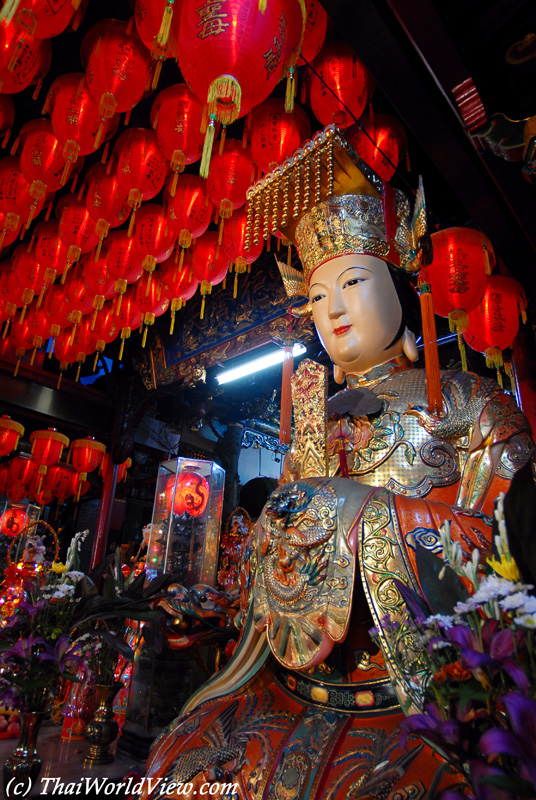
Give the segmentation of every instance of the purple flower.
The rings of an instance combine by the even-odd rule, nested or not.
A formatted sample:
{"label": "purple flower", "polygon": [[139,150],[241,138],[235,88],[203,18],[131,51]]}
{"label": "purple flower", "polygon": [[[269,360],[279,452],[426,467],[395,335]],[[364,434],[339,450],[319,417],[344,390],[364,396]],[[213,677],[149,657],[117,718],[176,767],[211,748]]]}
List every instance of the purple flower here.
{"label": "purple flower", "polygon": [[532,782],[536,789],[536,701],[517,692],[512,692],[503,698],[504,704],[512,730],[495,727],[485,732],[480,740],[480,747],[484,755],[490,756],[507,755],[520,759],[521,764],[521,777]]}
{"label": "purple flower", "polygon": [[454,755],[463,756],[466,752],[463,747],[462,722],[455,718],[443,719],[437,706],[429,702],[425,706],[425,713],[421,714],[411,715],[400,723],[403,734],[401,738],[401,743],[405,748],[408,734],[415,734],[420,736],[430,743],[437,745],[446,751]]}

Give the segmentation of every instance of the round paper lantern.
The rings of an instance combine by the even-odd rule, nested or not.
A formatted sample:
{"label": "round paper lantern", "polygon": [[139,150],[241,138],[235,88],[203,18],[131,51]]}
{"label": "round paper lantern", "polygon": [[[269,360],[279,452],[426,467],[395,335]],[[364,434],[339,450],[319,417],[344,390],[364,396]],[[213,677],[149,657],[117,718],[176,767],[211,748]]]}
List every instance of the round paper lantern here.
{"label": "round paper lantern", "polygon": [[184,472],[178,476],[175,487],[175,476],[171,476],[168,480],[165,491],[165,498],[166,508],[169,514],[172,508],[175,515],[180,515],[186,513],[191,516],[196,517],[202,515],[205,511],[209,500],[210,487],[206,479],[202,476],[193,472]]}
{"label": "round paper lantern", "polygon": [[79,155],[88,155],[94,151],[105,141],[112,137],[117,129],[119,118],[117,114],[103,121],[97,104],[88,91],[83,73],[69,73],[58,77],[51,86],[48,97],[50,103],[52,126],[55,134],[62,145],[64,158],[73,160]]}
{"label": "round paper lantern", "polygon": [[144,327],[142,342],[142,347],[145,347],[148,327],[154,324],[156,317],[160,316],[166,312],[171,302],[165,292],[165,287],[159,274],[152,281],[150,273],[140,279],[136,286],[136,290],[135,299],[142,316]]}
{"label": "round paper lantern", "polygon": [[233,263],[235,268],[235,276],[233,296],[236,299],[237,289],[237,275],[245,272],[256,259],[260,257],[263,249],[263,240],[261,239],[256,243],[250,243],[249,247],[246,251],[246,236],[248,216],[246,209],[240,209],[233,212],[231,219],[226,222],[223,237],[223,245],[225,253],[231,263]]}
{"label": "round paper lantern", "polygon": [[249,147],[244,148],[242,140],[226,139],[221,153],[214,154],[212,161],[210,173],[207,183],[209,197],[212,203],[217,207],[222,218],[229,218],[233,210],[245,204],[247,190],[252,183],[252,162],[251,151]]}
{"label": "round paper lantern", "polygon": [[54,4],[46,0],[20,0],[12,23],[21,34],[27,33],[38,39],[46,39],[54,37],[62,33],[68,26],[78,6],[70,0],[55,0]]}
{"label": "round paper lantern", "polygon": [[184,174],[179,177],[174,195],[171,194],[171,185],[166,186],[165,201],[169,223],[177,235],[178,243],[182,249],[190,247],[192,239],[196,239],[204,234],[208,227],[212,217],[213,207],[208,196],[206,180],[196,175]]}
{"label": "round paper lantern", "polygon": [[301,50],[301,54],[307,62],[312,62],[321,49],[325,39],[328,19],[327,14],[319,0],[305,0],[306,13],[305,28]]}
{"label": "round paper lantern", "polygon": [[20,219],[18,215],[11,213],[6,214],[0,211],[0,248],[7,248],[14,242],[21,228]]}
{"label": "round paper lantern", "polygon": [[428,269],[428,277],[432,289],[434,310],[439,316],[448,317],[451,329],[461,333],[467,329],[467,314],[475,308],[483,297],[489,273],[495,262],[495,257],[492,245],[488,238],[478,231],[465,228],[450,228],[432,234],[433,260]]}
{"label": "round paper lantern", "polygon": [[3,262],[0,274],[0,321],[4,321],[8,322],[15,314],[19,305],[23,305],[22,296],[22,290],[13,271],[11,261]]}
{"label": "round paper lantern", "polygon": [[105,445],[97,441],[92,436],[85,437],[87,438],[74,440],[71,444],[71,458],[72,464],[79,474],[80,480],[85,480],[88,473],[92,472],[100,466],[106,449]]}
{"label": "round paper lantern", "polygon": [[202,103],[208,103],[210,115],[227,126],[270,95],[280,78],[290,48],[298,42],[302,34],[304,21],[300,4],[295,1],[271,0],[261,12],[257,3],[240,0],[228,0],[221,8],[201,6],[198,0],[183,0],[178,40],[179,66],[185,80]]}
{"label": "round paper lantern", "polygon": [[0,418],[0,456],[5,456],[10,454],[17,447],[20,436],[24,436],[24,426],[12,419],[7,415],[2,415]]}
{"label": "round paper lantern", "polygon": [[[10,333],[10,338],[15,348],[15,353],[19,360],[24,354],[26,350],[33,350],[30,362],[31,366],[34,361],[36,349],[42,346],[49,334],[48,329],[48,320],[42,311],[33,303],[25,319],[21,318],[13,324]],[[15,373],[16,375],[18,371],[18,364]]]}
{"label": "round paper lantern", "polygon": [[105,301],[111,299],[115,292],[115,278],[109,269],[106,257],[101,255],[96,262],[90,253],[81,259],[80,264],[82,271],[83,278],[89,294],[93,299],[93,307],[95,311],[93,318],[92,324],[94,324],[97,317],[97,312],[103,308]]}
{"label": "round paper lantern", "polygon": [[[114,155],[117,160],[116,172],[119,184],[128,195],[128,202],[131,207],[137,209],[142,202],[154,198],[163,188],[167,171],[167,164],[164,156],[159,146],[156,134],[151,130],[140,128],[133,128],[127,130],[120,135],[114,148]],[[132,217],[130,231],[133,225],[134,217]]]}
{"label": "round paper lantern", "polygon": [[31,433],[29,438],[32,445],[32,459],[38,465],[37,472],[39,476],[35,492],[37,495],[41,490],[42,477],[47,474],[48,468],[57,462],[61,457],[64,447],[69,447],[69,439],[54,428],[50,428],[46,430],[38,430]]}
{"label": "round paper lantern", "polygon": [[[324,126],[334,123],[339,127],[346,128],[361,116],[369,97],[372,80],[366,68],[349,45],[341,41],[330,41],[325,43],[313,64],[315,72],[310,74],[310,100],[312,109],[316,117]],[[345,106],[349,109],[353,117],[348,114]]]}
{"label": "round paper lantern", "polygon": [[18,157],[8,157],[0,160],[0,211],[6,214],[13,214],[17,216],[20,224],[30,225],[31,221],[41,210],[44,204],[45,197],[38,199],[34,198],[30,191],[30,184],[23,175]]}
{"label": "round paper lantern", "polygon": [[6,494],[9,500],[13,503],[20,503],[27,497],[28,493],[28,487],[26,484],[20,483],[15,484],[11,483],[7,490]]}
{"label": "round paper lantern", "polygon": [[121,345],[119,353],[119,360],[121,360],[124,348],[124,343],[126,339],[130,337],[132,330],[139,328],[142,322],[142,315],[136,303],[135,290],[133,286],[127,289],[120,299],[120,303],[116,302],[115,312],[120,329]]}
{"label": "round paper lantern", "polygon": [[18,282],[22,290],[22,300],[25,306],[29,305],[35,294],[39,295],[39,300],[38,305],[40,305],[44,292],[54,281],[56,277],[56,271],[47,267],[38,261],[34,253],[28,253],[28,248],[24,245],[20,245],[13,251],[12,262],[13,268]]}
{"label": "round paper lantern", "polygon": [[204,315],[205,296],[211,293],[213,286],[222,282],[227,274],[229,264],[229,260],[223,249],[218,242],[218,233],[211,231],[207,231],[197,242],[193,260],[193,267],[194,275],[200,284],[200,291],[202,296],[201,319],[203,319]]}
{"label": "round paper lantern", "polygon": [[383,114],[374,113],[373,118],[364,114],[359,123],[349,128],[346,132],[346,137],[359,157],[375,171],[377,175],[385,181],[389,181],[395,172],[401,157],[406,150],[407,144],[406,135],[403,127],[399,121],[393,117]]}
{"label": "round paper lantern", "polygon": [[66,245],[59,234],[59,223],[56,221],[38,222],[34,232],[35,246],[34,255],[38,262],[46,269],[52,271],[57,275],[61,274],[64,282],[68,271],[79,255],[77,246]]}
{"label": "round paper lantern", "polygon": [[204,135],[201,131],[203,119],[203,106],[186,84],[176,84],[161,91],[156,97],[151,110],[151,123],[156,133],[160,147],[165,157],[170,161],[171,167],[176,173],[181,173],[186,165],[196,162],[201,156],[203,148]]}
{"label": "round paper lantern", "polygon": [[37,465],[28,454],[20,454],[15,456],[10,462],[9,467],[9,475],[11,484],[24,484],[28,485],[37,469]]}
{"label": "round paper lantern", "polygon": [[196,293],[199,282],[193,275],[193,258],[190,252],[183,257],[183,250],[181,253],[182,263],[175,252],[168,260],[161,265],[163,286],[165,294],[170,299],[171,317],[170,334],[172,334],[174,329],[175,312],[181,309],[182,305]]}
{"label": "round paper lantern", "polygon": [[63,186],[68,178],[71,161],[76,161],[76,155],[72,159],[64,157],[63,146],[57,138],[53,130],[51,121],[47,119],[35,119],[24,125],[21,131],[20,138],[21,143],[20,166],[24,176],[30,184],[30,194],[36,199],[40,199],[48,193],[56,191]]}
{"label": "round paper lantern", "polygon": [[128,196],[126,192],[120,185],[116,175],[112,173],[108,174],[105,164],[97,163],[88,170],[85,180],[87,187],[87,192],[85,200],[87,211],[96,224],[96,231],[102,241],[108,234],[110,228],[118,227],[128,219],[131,209],[128,203]]}
{"label": "round paper lantern", "polygon": [[150,52],[153,59],[177,58],[177,40],[179,31],[180,15],[180,5],[179,0],[136,0],[134,14],[134,18],[138,35]]}
{"label": "round paper lantern", "polygon": [[66,328],[62,329],[55,342],[54,353],[55,358],[59,361],[60,374],[58,379],[57,388],[59,389],[64,372],[70,364],[78,363],[78,367],[75,379],[76,383],[78,380],[81,366],[85,361],[86,356],[80,337],[80,331],[77,324],[70,328]]}
{"label": "round paper lantern", "polygon": [[96,224],[90,215],[84,202],[75,195],[71,194],[62,199],[62,209],[59,224],[59,235],[64,243],[79,255],[90,252],[99,244],[100,236],[96,229]]}
{"label": "round paper lantern", "polygon": [[117,316],[112,302],[108,301],[98,315],[94,323],[88,316],[82,320],[79,331],[79,340],[86,355],[90,355],[95,352],[95,358],[93,368],[95,372],[99,355],[104,351],[106,345],[112,342],[120,334],[120,327]]}
{"label": "round paper lantern", "polygon": [[268,98],[268,99],[252,110],[250,122],[251,134],[251,148],[252,158],[262,172],[267,172],[293,154],[311,135],[311,129],[309,119],[305,111],[295,103],[293,113],[286,112],[284,98]]}
{"label": "round paper lantern", "polygon": [[[134,245],[133,238],[128,236],[127,231],[113,231],[105,240],[103,253],[109,269],[115,280],[114,289],[120,296],[124,294],[128,284],[135,283],[141,276],[143,272],[142,261]],[[119,296],[119,305],[122,300]]]}
{"label": "round paper lantern", "polygon": [[[24,528],[26,520],[26,508],[22,507],[13,506],[6,509],[2,516],[1,533],[7,536],[14,537],[18,536]],[[23,490],[26,491],[24,486],[19,488],[21,489],[14,493],[19,497]],[[27,495],[25,494],[18,500],[12,500],[12,502],[20,502]]]}
{"label": "round paper lantern", "polygon": [[153,272],[157,263],[161,263],[171,255],[175,244],[176,234],[170,224],[164,208],[157,204],[146,204],[138,211],[133,236],[134,246],[142,263],[143,268],[149,272]]}
{"label": "round paper lantern", "polygon": [[49,40],[37,38],[27,33],[19,34],[13,24],[1,24],[0,29],[0,88],[3,94],[12,94],[20,92],[37,82],[47,74],[51,62],[52,48]]}
{"label": "round paper lantern", "polygon": [[520,283],[511,277],[500,275],[492,275],[488,280],[484,294],[480,303],[468,316],[468,327],[464,334],[465,341],[475,350],[484,353],[488,367],[500,368],[503,363],[502,351],[511,347],[519,328],[519,314],[525,319],[526,299],[524,291]]}
{"label": "round paper lantern", "polygon": [[70,466],[64,463],[60,463],[52,466],[48,469],[47,474],[43,482],[43,489],[52,491],[54,496],[62,503],[73,494],[75,481],[78,479],[78,473]]}
{"label": "round paper lantern", "polygon": [[[103,458],[100,470],[104,481],[106,481],[110,471],[114,465],[112,462],[111,454],[107,451]],[[127,471],[132,465],[132,459],[128,457],[125,461],[118,465],[117,484],[127,479],[126,478]]]}
{"label": "round paper lantern", "polygon": [[99,105],[99,112],[103,118],[109,118],[116,112],[126,112],[135,106],[141,99],[145,90],[150,84],[152,65],[150,56],[142,42],[132,28],[132,24],[122,23],[112,20],[106,20],[98,24],[97,31],[90,30],[86,36],[90,46],[82,44],[83,49],[88,50],[87,64],[85,70],[87,86],[91,95]]}
{"label": "round paper lantern", "polygon": [[[41,308],[48,321],[48,335],[54,339],[59,335],[61,328],[71,324],[70,314],[72,313],[72,307],[67,299],[65,287],[58,284],[53,284],[48,290]],[[48,356],[51,357],[51,351]]]}

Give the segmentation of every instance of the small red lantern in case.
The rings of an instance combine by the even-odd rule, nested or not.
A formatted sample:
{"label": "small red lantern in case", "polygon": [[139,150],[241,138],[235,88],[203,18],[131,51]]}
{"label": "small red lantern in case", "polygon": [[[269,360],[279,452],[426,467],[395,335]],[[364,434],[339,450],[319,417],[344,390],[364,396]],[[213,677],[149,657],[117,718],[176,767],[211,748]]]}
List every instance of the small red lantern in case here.
{"label": "small red lantern in case", "polygon": [[191,516],[196,517],[202,515],[206,509],[209,497],[210,488],[208,482],[202,475],[192,472],[185,472],[177,477],[175,492],[173,492],[175,484],[175,476],[171,476],[168,481],[165,492],[165,497],[166,509],[170,512],[173,503],[173,513],[177,515],[187,513]]}

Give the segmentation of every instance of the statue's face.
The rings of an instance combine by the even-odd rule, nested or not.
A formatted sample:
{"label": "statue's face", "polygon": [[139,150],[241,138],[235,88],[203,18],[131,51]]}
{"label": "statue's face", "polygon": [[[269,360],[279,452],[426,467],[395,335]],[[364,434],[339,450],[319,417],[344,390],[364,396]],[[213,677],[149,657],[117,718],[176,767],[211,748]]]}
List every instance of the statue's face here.
{"label": "statue's face", "polygon": [[375,256],[363,255],[346,255],[331,259],[316,269],[312,275],[309,294],[316,329],[324,347],[335,364],[348,374],[362,374],[402,353],[402,336],[393,344],[394,339],[400,327],[402,318],[402,308],[386,263]]}

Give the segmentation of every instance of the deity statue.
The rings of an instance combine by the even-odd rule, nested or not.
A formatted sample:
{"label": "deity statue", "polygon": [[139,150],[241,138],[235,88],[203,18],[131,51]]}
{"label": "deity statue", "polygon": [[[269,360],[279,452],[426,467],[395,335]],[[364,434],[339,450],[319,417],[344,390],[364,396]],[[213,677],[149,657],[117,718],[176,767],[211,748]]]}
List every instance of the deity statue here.
{"label": "deity statue", "polygon": [[426,798],[442,759],[417,740],[402,748],[398,726],[404,710],[419,708],[420,676],[397,674],[394,663],[373,644],[367,631],[374,625],[381,630],[385,614],[404,613],[395,577],[419,591],[415,545],[440,553],[440,527],[445,520],[467,555],[476,547],[489,550],[493,500],[530,456],[533,448],[529,425],[513,400],[492,381],[470,373],[447,371],[439,373],[440,408],[430,408],[430,375],[412,365],[417,359],[416,337],[420,336],[419,299],[403,268],[417,268],[419,207],[412,223],[408,199],[376,178],[332,131],[300,152],[292,162],[254,188],[250,200],[257,231],[263,208],[272,224],[295,241],[304,271],[282,269],[289,293],[308,297],[300,313],[311,313],[320,338],[334,364],[335,380],[349,386],[328,401],[325,368],[306,360],[293,378],[294,437],[284,468],[284,482],[269,498],[241,562],[242,632],[235,654],[227,666],[192,697],[181,716],[154,744],[146,775],[190,787],[182,796],[194,797],[204,782],[235,784],[223,797],[235,800],[331,800]]}

